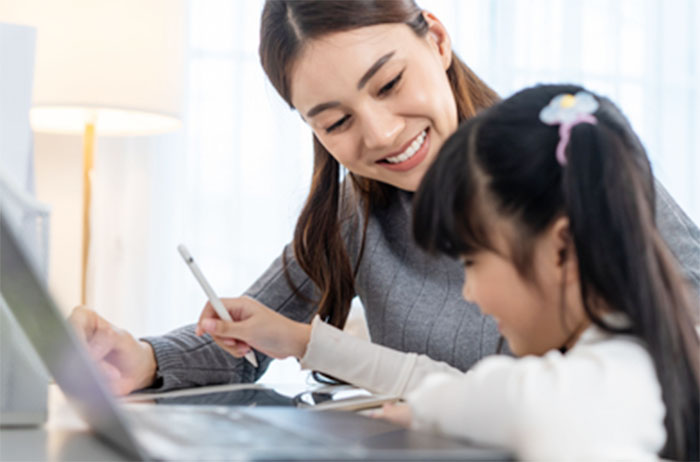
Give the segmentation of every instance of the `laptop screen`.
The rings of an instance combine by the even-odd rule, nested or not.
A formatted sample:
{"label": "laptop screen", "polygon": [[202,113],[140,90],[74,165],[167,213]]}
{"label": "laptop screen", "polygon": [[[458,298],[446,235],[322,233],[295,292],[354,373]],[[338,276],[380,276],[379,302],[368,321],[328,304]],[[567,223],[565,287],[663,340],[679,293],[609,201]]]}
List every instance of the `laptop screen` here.
{"label": "laptop screen", "polygon": [[54,379],[80,414],[100,437],[117,446],[131,456],[140,458],[137,446],[126,429],[124,419],[84,348],[34,272],[15,230],[4,214],[0,213],[0,293],[10,311]]}

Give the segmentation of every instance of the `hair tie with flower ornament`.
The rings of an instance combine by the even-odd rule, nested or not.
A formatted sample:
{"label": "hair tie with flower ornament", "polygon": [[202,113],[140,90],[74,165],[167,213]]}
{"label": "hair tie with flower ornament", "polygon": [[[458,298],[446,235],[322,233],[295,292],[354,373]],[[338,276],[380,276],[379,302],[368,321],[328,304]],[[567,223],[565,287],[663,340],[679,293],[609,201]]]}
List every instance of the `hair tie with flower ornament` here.
{"label": "hair tie with flower ornament", "polygon": [[570,94],[562,94],[554,97],[550,103],[540,111],[539,117],[542,122],[548,125],[559,125],[559,133],[560,139],[556,149],[556,159],[563,167],[567,163],[565,152],[570,136],[571,129],[579,123],[584,123],[597,124],[597,119],[592,114],[599,108],[599,103],[592,94],[581,90],[574,95]]}

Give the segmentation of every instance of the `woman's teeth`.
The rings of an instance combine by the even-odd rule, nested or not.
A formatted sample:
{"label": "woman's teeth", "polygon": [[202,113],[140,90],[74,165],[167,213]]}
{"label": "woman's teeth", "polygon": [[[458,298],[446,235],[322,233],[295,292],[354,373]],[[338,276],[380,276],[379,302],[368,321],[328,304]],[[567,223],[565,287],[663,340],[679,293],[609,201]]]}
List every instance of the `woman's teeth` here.
{"label": "woman's teeth", "polygon": [[383,159],[390,163],[395,164],[403,162],[413,157],[423,144],[427,135],[427,128],[417,137],[405,151],[398,155],[393,157],[388,157]]}

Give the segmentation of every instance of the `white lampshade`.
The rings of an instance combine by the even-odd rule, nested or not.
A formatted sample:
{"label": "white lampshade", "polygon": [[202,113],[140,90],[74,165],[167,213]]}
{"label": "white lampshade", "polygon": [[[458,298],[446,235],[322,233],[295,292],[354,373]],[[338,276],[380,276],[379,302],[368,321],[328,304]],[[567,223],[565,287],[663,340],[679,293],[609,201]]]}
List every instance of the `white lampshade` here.
{"label": "white lampshade", "polygon": [[128,135],[161,133],[177,129],[181,124],[184,77],[185,23],[185,0],[0,0],[0,21],[34,26],[37,30],[37,45],[33,105],[30,116],[33,129],[37,131],[67,133],[83,133],[86,121],[94,121],[97,135]]}

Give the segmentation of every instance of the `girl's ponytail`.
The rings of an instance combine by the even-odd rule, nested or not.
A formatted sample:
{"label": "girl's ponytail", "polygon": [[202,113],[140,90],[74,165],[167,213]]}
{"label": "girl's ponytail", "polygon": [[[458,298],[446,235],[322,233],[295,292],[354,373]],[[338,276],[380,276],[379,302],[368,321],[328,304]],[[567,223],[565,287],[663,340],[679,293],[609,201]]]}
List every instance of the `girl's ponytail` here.
{"label": "girl's ponytail", "polygon": [[[577,124],[572,130],[566,153],[567,160],[562,181],[564,201],[578,258],[581,289],[587,314],[599,326],[608,331],[629,333],[645,341],[653,360],[662,389],[666,410],[667,443],[661,455],[667,458],[686,460],[700,460],[698,444],[700,404],[698,400],[700,377],[698,358],[700,347],[692,318],[692,299],[688,286],[681,277],[674,259],[663,242],[655,225],[654,186],[650,165],[639,142],[629,130],[622,130],[628,124],[615,111],[609,112],[612,104],[604,101],[596,116],[598,124]],[[596,305],[601,300],[625,313],[631,324],[624,328],[608,325],[599,315]]]}

